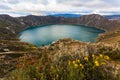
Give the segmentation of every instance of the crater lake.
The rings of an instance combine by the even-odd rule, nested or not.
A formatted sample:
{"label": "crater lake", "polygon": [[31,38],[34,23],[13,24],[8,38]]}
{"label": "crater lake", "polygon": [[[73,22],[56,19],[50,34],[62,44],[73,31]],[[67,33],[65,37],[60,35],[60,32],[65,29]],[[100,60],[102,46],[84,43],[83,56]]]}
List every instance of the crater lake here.
{"label": "crater lake", "polygon": [[82,41],[87,42],[95,42],[95,40],[98,36],[100,33],[104,33],[106,31],[92,27],[85,26],[81,25],[67,25],[59,24],[57,25],[50,25],[34,26],[32,27],[24,30],[21,32],[20,33],[19,39],[22,41],[31,43],[37,46],[48,45],[57,40],[65,38],[71,38],[73,39]]}

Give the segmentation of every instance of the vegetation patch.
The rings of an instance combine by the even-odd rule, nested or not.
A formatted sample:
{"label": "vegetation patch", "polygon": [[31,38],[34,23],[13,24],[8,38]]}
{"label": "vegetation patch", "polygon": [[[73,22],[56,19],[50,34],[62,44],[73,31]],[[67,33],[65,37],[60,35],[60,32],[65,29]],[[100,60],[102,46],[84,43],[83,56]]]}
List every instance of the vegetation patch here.
{"label": "vegetation patch", "polygon": [[59,62],[57,62],[57,63],[51,60],[47,54],[42,54],[42,56],[41,57],[32,59],[31,57],[27,56],[24,57],[19,59],[19,63],[20,62],[17,66],[16,70],[15,70],[12,72],[11,73],[7,80],[75,80],[109,80],[118,80],[118,78],[120,79],[118,74],[115,75],[114,73],[115,68],[110,65],[112,64],[108,63],[111,61],[109,57],[101,54],[97,55],[93,54],[91,56],[87,56],[79,58],[68,55],[65,55],[61,57]]}

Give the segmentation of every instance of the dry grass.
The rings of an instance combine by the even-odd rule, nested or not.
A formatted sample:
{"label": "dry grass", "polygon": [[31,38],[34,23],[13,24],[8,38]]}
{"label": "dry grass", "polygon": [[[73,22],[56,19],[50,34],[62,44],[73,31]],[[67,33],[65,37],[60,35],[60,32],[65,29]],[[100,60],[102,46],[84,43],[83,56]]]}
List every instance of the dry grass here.
{"label": "dry grass", "polygon": [[[81,80],[92,80],[94,77],[94,80],[105,80],[118,80],[118,79],[120,75],[118,72],[119,66],[115,67],[116,64],[118,65],[119,63],[112,63],[113,59],[119,58],[117,59],[118,61],[120,57],[119,52],[120,48],[118,43],[113,44],[97,43],[88,43],[80,42],[75,40],[67,39],[62,39],[49,46],[42,47],[40,48],[41,54],[41,55],[34,57],[28,55],[23,57],[19,59],[20,64],[18,64],[17,69],[10,74],[9,79],[10,80],[12,76],[12,80],[17,80],[15,79],[22,80],[29,80],[33,79],[40,80],[74,80],[72,79]],[[106,59],[110,59],[108,58],[110,57],[111,58],[110,62],[104,60]],[[107,55],[110,56],[108,57],[104,57]],[[111,56],[112,54],[117,56]],[[95,53],[95,55],[93,56],[93,53]],[[80,60],[80,63],[77,63],[77,61],[79,62]],[[102,64],[107,64],[105,65],[100,65]],[[97,54],[100,53],[102,54]],[[77,77],[80,76],[82,77]]]}

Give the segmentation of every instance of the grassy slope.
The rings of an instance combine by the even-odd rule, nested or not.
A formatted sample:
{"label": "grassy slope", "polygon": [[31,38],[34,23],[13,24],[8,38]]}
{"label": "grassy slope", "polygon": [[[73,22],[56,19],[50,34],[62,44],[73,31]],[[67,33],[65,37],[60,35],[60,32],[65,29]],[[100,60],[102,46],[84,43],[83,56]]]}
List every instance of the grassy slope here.
{"label": "grassy slope", "polygon": [[[97,39],[97,43],[98,42],[111,43],[111,44],[118,43],[119,45],[120,39],[120,31],[116,31],[114,32],[108,32],[99,36]],[[120,68],[120,59],[118,60],[116,62],[116,59],[114,63],[118,64]],[[117,56],[115,53],[113,56]],[[120,54],[120,52],[117,53]]]}
{"label": "grassy slope", "polygon": [[102,34],[98,37],[97,42],[102,42],[111,43],[120,42],[120,31],[117,31],[113,32],[108,32],[104,34]]}
{"label": "grassy slope", "polygon": [[[100,42],[96,43],[90,43],[82,42],[70,39],[62,39],[50,45],[51,46],[40,47],[40,50],[33,45],[27,43],[16,41],[10,40],[12,41],[8,40],[1,40],[0,43],[0,54],[2,54],[1,56],[1,60],[0,60],[2,64],[6,65],[6,67],[2,67],[4,65],[1,65],[2,68],[0,69],[3,70],[1,74],[2,77],[11,71],[12,68],[16,66],[17,65],[12,62],[17,62],[17,59],[21,56],[25,57],[24,56],[24,54],[32,55],[31,57],[33,56],[33,60],[37,58],[35,57],[34,59],[34,56],[40,56],[39,53],[46,54],[51,58],[53,62],[58,63],[64,55],[76,56],[78,57],[83,56],[87,56],[92,53],[98,54],[101,53],[109,56],[112,60],[112,62],[110,63],[118,65],[119,70],[120,68],[120,63],[119,65],[120,57],[120,43],[118,42],[113,38],[111,37],[115,37],[119,36],[119,32],[111,33],[109,37],[109,34],[106,35],[108,36],[104,36],[103,41],[101,40]],[[113,41],[109,40],[110,41],[105,42],[104,40],[109,38],[110,40],[110,37],[115,41],[114,43],[110,43]],[[8,52],[12,52],[9,54],[5,55],[3,55],[3,53],[6,54]],[[10,64],[6,64],[7,60],[9,63]],[[75,58],[77,57],[72,57]],[[4,59],[4,63],[3,61]]]}
{"label": "grassy slope", "polygon": [[0,77],[3,77],[9,73],[10,71],[15,69],[16,65],[17,64],[18,64],[17,58],[18,60],[18,58],[23,56],[27,54],[32,55],[36,55],[38,52],[38,50],[34,45],[23,42],[21,42],[18,40],[0,40]]}
{"label": "grassy slope", "polygon": [[[81,42],[76,40],[68,39],[62,39],[48,46],[40,47],[40,50],[41,54],[43,57],[38,58],[40,59],[34,58],[33,57],[31,61],[28,62],[35,61],[35,62],[31,63],[36,65],[38,66],[32,66],[35,68],[40,66],[41,67],[43,66],[47,68],[47,65],[45,65],[46,60],[48,65],[52,65],[53,63],[57,64],[61,63],[62,64],[66,63],[66,61],[70,59],[71,61],[72,59],[75,60],[86,56],[90,56],[90,54],[100,54],[98,53],[102,54],[107,55],[111,58],[111,60],[108,66],[113,66],[117,67],[117,71],[115,67],[115,73],[114,71],[111,73],[112,70],[110,70],[107,72],[113,75],[111,76],[115,76],[117,72],[118,75],[118,73],[120,68],[119,64],[120,56],[120,46],[119,42],[117,43],[104,43],[106,42],[91,43]],[[27,58],[25,55],[23,59],[27,59]],[[42,63],[38,61],[43,60],[43,63]],[[37,75],[39,75],[39,73],[34,74]],[[37,65],[36,62],[41,64],[39,64]],[[29,70],[32,72],[32,69]],[[13,74],[16,76],[18,75]],[[28,70],[26,69],[25,69],[26,71]],[[32,75],[32,73],[29,74]],[[38,54],[37,56],[39,56]],[[48,71],[47,73],[49,73]],[[98,78],[97,80],[99,80]]]}

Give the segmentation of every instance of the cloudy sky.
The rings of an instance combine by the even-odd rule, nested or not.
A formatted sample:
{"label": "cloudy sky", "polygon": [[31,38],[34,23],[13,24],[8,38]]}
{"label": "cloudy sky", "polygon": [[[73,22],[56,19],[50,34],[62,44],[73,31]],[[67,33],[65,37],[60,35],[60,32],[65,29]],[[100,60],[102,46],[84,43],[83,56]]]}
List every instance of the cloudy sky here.
{"label": "cloudy sky", "polygon": [[45,15],[52,14],[63,13],[67,13],[84,14],[89,14],[96,13],[104,15],[109,14],[120,14],[120,0],[0,0],[0,14],[8,14],[12,16],[17,16],[34,15]]}

